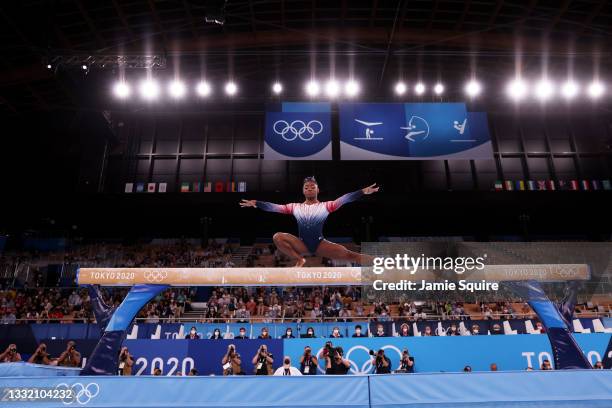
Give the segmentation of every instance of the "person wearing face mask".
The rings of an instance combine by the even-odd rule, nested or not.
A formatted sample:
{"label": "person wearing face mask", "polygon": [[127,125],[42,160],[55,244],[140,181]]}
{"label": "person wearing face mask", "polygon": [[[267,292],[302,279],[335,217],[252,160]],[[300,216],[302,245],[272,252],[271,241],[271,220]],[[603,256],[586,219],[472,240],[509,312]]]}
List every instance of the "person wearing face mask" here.
{"label": "person wearing face mask", "polygon": [[295,338],[292,333],[292,328],[288,327],[290,328],[287,328],[285,334],[280,337],[283,339],[291,339]]}
{"label": "person wearing face mask", "polygon": [[221,334],[220,329],[216,328],[215,328],[212,335],[211,335],[210,339],[213,340],[219,340],[223,339],[223,336]]}
{"label": "person wearing face mask", "polygon": [[196,339],[200,339],[200,337],[197,333],[196,327],[191,327],[189,334],[188,333],[185,337],[185,339],[192,339],[190,340]]}
{"label": "person wearing face mask", "polygon": [[341,333],[340,334],[340,329],[338,327],[334,327],[332,330],[331,336],[329,337],[334,338],[341,338],[343,337]]}
{"label": "person wearing face mask", "polygon": [[263,343],[258,350],[256,355],[252,358],[252,363],[255,369],[255,375],[271,375],[272,373],[273,357],[271,353],[268,353],[267,346]]}
{"label": "person wearing face mask", "polygon": [[362,333],[362,329],[361,325],[356,325],[355,328],[354,333],[352,336],[353,338],[360,337],[366,337],[365,334]]}
{"label": "person wearing face mask", "polygon": [[261,330],[261,334],[258,337],[258,339],[270,339],[269,331],[267,327],[263,327]]}
{"label": "person wearing face mask", "polygon": [[535,330],[542,334],[544,334],[546,333],[546,329],[543,326],[541,322],[537,322],[536,325]]}
{"label": "person wearing face mask", "polygon": [[282,376],[289,375],[300,376],[303,374],[295,367],[291,366],[291,361],[289,356],[285,356],[284,358],[283,365],[276,370],[273,375],[276,376]]}
{"label": "person wearing face mask", "polygon": [[475,323],[472,327],[471,331],[471,335],[480,335],[479,326],[476,324]]}
{"label": "person wearing face mask", "polygon": [[434,335],[432,331],[430,326],[426,326],[424,331],[422,335],[423,336],[432,336]]}
{"label": "person wearing face mask", "polygon": [[314,338],[316,337],[314,333],[314,329],[312,327],[308,327],[307,330],[306,334],[301,335],[302,338]]}
{"label": "person wearing face mask", "polygon": [[239,335],[238,335],[233,338],[238,339],[246,339],[250,338],[246,335],[246,329],[242,327],[239,330]]}
{"label": "person wearing face mask", "polygon": [[452,324],[445,334],[448,336],[459,336],[460,334],[460,333],[456,325],[457,324]]}
{"label": "person wearing face mask", "polygon": [[374,337],[386,337],[385,330],[384,332],[384,327],[382,324],[378,324],[376,327],[376,331],[374,335]]}
{"label": "person wearing face mask", "polygon": [[500,325],[496,323],[497,324],[494,324],[491,330],[491,335],[500,335],[504,334],[502,330]]}
{"label": "person wearing face mask", "polygon": [[310,346],[305,346],[303,355],[300,358],[300,370],[303,375],[317,375],[318,361],[317,357],[312,354],[312,350]]}
{"label": "person wearing face mask", "polygon": [[402,337],[406,337],[410,336],[409,327],[410,326],[406,323],[403,323],[400,327],[399,336]]}

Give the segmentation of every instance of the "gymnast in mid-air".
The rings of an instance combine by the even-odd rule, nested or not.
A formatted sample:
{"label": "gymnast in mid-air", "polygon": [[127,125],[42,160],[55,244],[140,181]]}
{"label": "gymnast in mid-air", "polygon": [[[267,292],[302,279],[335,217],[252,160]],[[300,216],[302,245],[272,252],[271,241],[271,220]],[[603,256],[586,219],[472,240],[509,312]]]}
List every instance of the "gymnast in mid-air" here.
{"label": "gymnast in mid-air", "polygon": [[297,220],[299,233],[299,237],[283,232],[274,233],[273,240],[278,249],[286,255],[296,260],[296,268],[304,265],[306,261],[304,255],[310,254],[335,260],[342,260],[362,264],[367,263],[370,257],[349,250],[343,246],[326,240],[322,234],[323,226],[329,214],[337,210],[343,205],[359,199],[363,196],[378,192],[379,187],[374,184],[354,192],[348,193],[332,201],[319,202],[318,197],[319,190],[317,182],[314,177],[306,177],[303,183],[303,193],[305,197],[305,201],[301,203],[290,203],[281,205],[262,201],[243,199],[240,203],[240,207],[256,207],[265,211],[286,214],[292,214]]}

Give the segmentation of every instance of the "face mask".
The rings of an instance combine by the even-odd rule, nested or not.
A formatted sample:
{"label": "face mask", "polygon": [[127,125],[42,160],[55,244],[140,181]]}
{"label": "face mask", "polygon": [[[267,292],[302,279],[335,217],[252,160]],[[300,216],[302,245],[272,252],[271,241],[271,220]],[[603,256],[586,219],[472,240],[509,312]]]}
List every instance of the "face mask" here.
{"label": "face mask", "polygon": [[284,362],[285,365],[289,365],[290,364],[290,360],[289,359],[285,359]]}
{"label": "face mask", "polygon": [[193,329],[189,332],[193,335],[194,334],[196,334],[196,330],[194,329]]}
{"label": "face mask", "polygon": [[333,330],[333,334],[336,335],[339,333],[338,330]]}
{"label": "face mask", "polygon": [[361,329],[356,329],[355,332],[356,334],[360,334],[361,333]]}
{"label": "face mask", "polygon": [[378,330],[377,328],[377,333],[382,334],[383,333],[383,329],[379,328]]}
{"label": "face mask", "polygon": [[220,332],[215,331],[215,333],[214,331],[215,336],[220,336]]}
{"label": "face mask", "polygon": [[480,331],[478,330],[477,330],[472,331],[476,334]]}
{"label": "face mask", "polygon": [[240,332],[240,336],[245,336],[245,332],[241,331]]}
{"label": "face mask", "polygon": [[308,335],[313,335],[313,332],[312,331],[308,331]]}
{"label": "face mask", "polygon": [[289,330],[287,333],[287,336],[291,336],[292,334],[291,330],[290,332]]}

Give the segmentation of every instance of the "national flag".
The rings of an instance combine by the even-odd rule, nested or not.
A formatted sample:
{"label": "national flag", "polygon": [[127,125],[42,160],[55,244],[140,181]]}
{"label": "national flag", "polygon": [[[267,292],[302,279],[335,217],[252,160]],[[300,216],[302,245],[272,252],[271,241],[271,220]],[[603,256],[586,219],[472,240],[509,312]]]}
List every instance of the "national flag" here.
{"label": "national flag", "polygon": [[215,188],[214,192],[223,192],[224,190],[224,183],[222,181],[219,181],[215,182]]}
{"label": "national flag", "polygon": [[190,183],[188,182],[182,182],[181,185],[180,192],[182,193],[189,192],[190,190]]}
{"label": "national flag", "polygon": [[125,193],[132,193],[133,191],[134,184],[132,183],[126,183],[125,186]]}
{"label": "national flag", "polygon": [[204,186],[203,191],[206,192],[212,192],[212,184],[211,182],[207,182],[203,184],[205,185]]}
{"label": "national flag", "polygon": [[546,181],[544,180],[538,180],[537,183],[537,190],[541,191],[545,191],[547,189],[546,186]]}
{"label": "national flag", "polygon": [[555,185],[555,184],[554,180],[547,180],[547,181],[546,185],[548,190],[552,191],[556,190]]}
{"label": "national flag", "polygon": [[144,192],[144,183],[137,183],[136,188],[136,192]]}
{"label": "national flag", "polygon": [[246,192],[246,183],[245,181],[242,181],[238,182],[238,192]]}
{"label": "national flag", "polygon": [[528,190],[531,191],[535,191],[537,189],[536,186],[536,182],[532,180],[529,180],[528,183]]}
{"label": "national flag", "polygon": [[156,183],[148,183],[147,188],[147,192],[152,193],[154,193],[156,190]]}
{"label": "national flag", "polygon": [[520,181],[516,181],[516,190],[524,191],[525,189],[525,182],[522,180],[518,180]]}
{"label": "national flag", "polygon": [[574,191],[578,191],[579,189],[579,185],[577,180],[570,180],[570,190]]}
{"label": "national flag", "polygon": [[503,185],[502,181],[498,180],[496,180],[494,185],[495,191],[502,191],[503,189]]}
{"label": "national flag", "polygon": [[505,183],[505,189],[508,191],[512,191],[513,189],[513,185],[512,180],[506,180]]}
{"label": "national flag", "polygon": [[558,183],[559,190],[568,190],[568,185],[566,181],[564,180],[559,180]]}
{"label": "national flag", "polygon": [[600,185],[598,180],[593,180],[591,181],[592,187],[592,189],[595,190],[600,190]]}
{"label": "national flag", "polygon": [[604,190],[611,190],[612,188],[612,184],[610,180],[602,180],[602,186]]}
{"label": "national flag", "polygon": [[167,183],[159,183],[158,193],[166,193],[167,191]]}
{"label": "national flag", "polygon": [[193,185],[192,192],[200,192],[200,182],[193,182]]}
{"label": "national flag", "polygon": [[590,184],[588,180],[582,180],[581,182],[582,190],[587,191],[591,190],[590,189]]}

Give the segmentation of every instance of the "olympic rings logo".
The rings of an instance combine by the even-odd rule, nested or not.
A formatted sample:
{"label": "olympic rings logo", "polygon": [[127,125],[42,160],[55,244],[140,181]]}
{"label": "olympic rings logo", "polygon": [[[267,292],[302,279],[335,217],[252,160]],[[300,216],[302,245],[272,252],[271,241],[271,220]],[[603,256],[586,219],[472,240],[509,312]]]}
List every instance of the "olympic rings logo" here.
{"label": "olympic rings logo", "polygon": [[306,142],[311,140],[323,131],[323,124],[317,120],[312,120],[307,123],[301,120],[296,120],[290,123],[284,120],[278,120],[273,125],[273,131],[287,141],[293,141],[297,138]]}
{"label": "olympic rings logo", "polygon": [[78,404],[83,405],[87,404],[94,398],[99,394],[100,388],[97,383],[90,383],[86,385],[79,383],[75,383],[71,385],[64,383],[60,383],[54,388],[59,389],[71,389],[73,393],[70,398],[66,398],[62,400],[62,404],[69,405],[76,401]]}
{"label": "olympic rings logo", "polygon": [[145,279],[150,282],[161,282],[167,278],[167,272],[165,271],[146,271],[144,274]]}
{"label": "olympic rings logo", "polygon": [[[350,348],[346,353],[345,357],[350,363],[350,371],[354,374],[358,375],[369,374],[373,370],[372,363],[372,356],[369,355],[370,349],[362,345],[357,345]],[[355,352],[363,349],[366,355],[365,363],[364,361],[360,368],[355,361],[350,358],[351,353]],[[401,366],[402,352],[396,346],[392,345],[386,345],[380,348],[387,351],[391,350],[396,352],[398,356],[400,361],[397,368],[398,370]],[[321,368],[319,365],[318,369],[321,373],[325,374],[325,368]],[[317,351],[317,356],[323,351],[323,347]]]}

